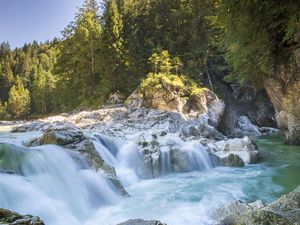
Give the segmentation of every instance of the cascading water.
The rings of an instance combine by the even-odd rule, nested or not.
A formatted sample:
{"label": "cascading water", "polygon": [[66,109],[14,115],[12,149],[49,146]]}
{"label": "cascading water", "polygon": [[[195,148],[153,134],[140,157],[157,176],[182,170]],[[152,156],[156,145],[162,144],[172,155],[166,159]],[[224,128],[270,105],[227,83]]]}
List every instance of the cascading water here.
{"label": "cascading water", "polygon": [[0,143],[0,167],[3,171],[7,171],[10,173],[0,173],[0,207],[11,209],[23,213],[28,213],[42,217],[47,224],[65,225],[70,224],[81,224],[91,216],[96,209],[105,205],[113,204],[117,202],[119,197],[113,190],[110,183],[98,173],[88,169],[87,164],[81,159],[77,157],[75,161],[64,149],[53,145],[44,146],[37,148],[28,148],[6,143]]}
{"label": "cascading water", "polygon": [[[210,225],[216,222],[210,216],[210,212],[221,204],[236,199],[243,199],[247,200],[262,199],[266,201],[272,200],[282,192],[282,187],[273,183],[273,178],[277,173],[265,165],[261,164],[240,168],[215,168],[209,155],[198,140],[182,140],[177,134],[167,134],[156,139],[159,146],[159,152],[145,151],[137,142],[139,134],[129,136],[125,139],[95,134],[92,138],[95,148],[104,160],[115,168],[117,175],[131,197],[120,197],[114,190],[111,183],[99,173],[89,168],[89,164],[78,154],[54,145],[49,145],[32,148],[20,146],[24,140],[11,143],[0,143],[0,207],[11,209],[23,214],[30,214],[39,216],[45,221],[46,225],[114,225],[125,220],[137,218],[152,219],[158,219],[170,225],[180,225],[184,224],[197,225]],[[155,179],[144,179],[156,169],[160,171],[157,175],[164,175]],[[266,192],[270,186],[274,193]],[[146,139],[151,141],[151,134]],[[189,173],[174,173],[193,171]],[[249,198],[247,193],[252,193]],[[146,158],[144,154],[149,154]]]}
{"label": "cascading water", "polygon": [[161,162],[160,160],[161,168],[161,174],[165,175],[171,172],[172,170],[171,165],[170,148],[166,146],[163,146],[161,149]]}
{"label": "cascading water", "polygon": [[[114,166],[120,178],[126,186],[135,182],[139,179],[148,178],[153,178],[153,170],[158,170],[158,175],[166,175],[172,172],[179,172],[198,171],[207,170],[213,168],[212,162],[207,152],[199,141],[184,141],[179,137],[177,135],[169,134],[156,140],[160,147],[153,153],[144,153],[141,147],[136,144],[136,136],[132,139],[122,141],[116,138],[115,142],[113,139],[103,135],[96,134],[94,144],[98,152],[105,161],[112,166]],[[186,166],[181,171],[175,169],[173,164],[180,161],[186,161]],[[173,156],[172,149],[175,146],[183,154],[177,154],[177,156]],[[145,156],[145,154],[149,154],[149,156]]]}
{"label": "cascading water", "polygon": [[[25,214],[27,213],[40,216],[46,223],[51,225],[84,224],[95,212],[108,205],[115,204],[119,201],[121,197],[113,191],[114,189],[109,181],[100,174],[90,169],[88,163],[77,153],[69,151],[54,145],[48,145],[32,148],[21,146],[26,141],[21,138],[10,143],[0,142],[0,207],[7,208]],[[143,150],[136,143],[137,134],[126,140],[108,137],[100,134],[95,134],[92,138],[96,150],[104,161],[115,168],[117,175],[125,187],[129,187],[144,178],[152,178],[150,174],[152,169],[145,161]],[[160,175],[166,175],[174,171],[172,164],[173,160],[171,156],[170,147],[176,145],[181,151],[185,152],[190,165],[189,171],[206,169],[211,168],[210,158],[203,151],[200,144],[185,142],[176,136],[167,135],[159,140],[160,145],[157,161]]]}

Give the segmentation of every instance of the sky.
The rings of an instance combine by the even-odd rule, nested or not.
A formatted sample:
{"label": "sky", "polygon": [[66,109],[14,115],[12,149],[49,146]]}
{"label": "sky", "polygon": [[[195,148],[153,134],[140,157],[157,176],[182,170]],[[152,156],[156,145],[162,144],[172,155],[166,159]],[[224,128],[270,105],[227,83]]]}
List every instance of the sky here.
{"label": "sky", "polygon": [[26,43],[31,42],[34,40],[41,41],[51,40],[55,37],[61,37],[61,31],[73,20],[78,8],[83,4],[84,0],[0,0],[0,42],[7,41],[9,42],[12,48],[21,47]]}

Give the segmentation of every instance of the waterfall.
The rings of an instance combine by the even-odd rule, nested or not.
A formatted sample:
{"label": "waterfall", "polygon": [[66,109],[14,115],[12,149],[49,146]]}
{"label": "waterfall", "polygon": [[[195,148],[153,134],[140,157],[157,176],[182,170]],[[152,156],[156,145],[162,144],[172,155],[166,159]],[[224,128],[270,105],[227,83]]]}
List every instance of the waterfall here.
{"label": "waterfall", "polygon": [[[53,145],[47,145],[29,148],[22,145],[23,140],[9,143],[0,142],[0,208],[7,208],[23,214],[39,215],[49,225],[77,225],[84,224],[92,216],[103,208],[120,201],[120,197],[114,190],[113,184],[99,173],[91,169],[89,163],[78,153]],[[124,138],[109,137],[101,134],[93,134],[92,140],[96,150],[104,161],[115,168],[116,173],[122,184],[126,187],[130,187],[141,180],[169,174],[175,172],[182,172],[207,170],[213,167],[209,155],[198,140],[182,140],[177,134],[169,134],[155,139],[156,148],[144,150],[137,142],[139,135],[134,135]],[[149,132],[147,139],[151,140],[152,136]],[[151,144],[147,146],[151,148]]]}
{"label": "waterfall", "polygon": [[213,168],[213,164],[211,159],[210,159],[209,155],[205,149],[204,149],[203,145],[197,142],[188,142],[183,146],[182,150],[188,153],[188,157],[190,162],[190,170],[193,171],[198,171],[207,170]]}
{"label": "waterfall", "polygon": [[9,171],[9,173],[0,173],[0,208],[7,208],[25,214],[39,215],[48,224],[62,225],[81,224],[90,217],[95,210],[100,207],[118,202],[119,198],[118,194],[114,192],[109,181],[100,174],[87,168],[83,162],[79,163],[78,160],[84,160],[76,158],[76,160],[62,148],[52,145],[48,145],[36,148],[28,148],[6,143],[0,143],[0,168],[4,171]]}
{"label": "waterfall", "polygon": [[[201,143],[196,140],[190,140],[184,141],[177,135],[173,134],[169,134],[156,140],[159,144],[159,148],[158,152],[148,153],[150,155],[145,155],[142,148],[136,145],[137,137],[121,140],[117,138],[112,138],[102,135],[96,134],[94,144],[101,157],[109,164],[115,167],[117,174],[124,186],[127,186],[138,181],[139,179],[152,178],[157,175],[165,175],[174,172],[182,172],[207,170],[213,168],[213,164],[209,155]],[[174,146],[178,149],[176,154],[172,154],[171,150]]]}
{"label": "waterfall", "polygon": [[165,175],[166,174],[170,173],[172,171],[171,164],[170,150],[167,146],[163,146],[161,149],[161,162],[160,160],[161,168],[161,174]]}

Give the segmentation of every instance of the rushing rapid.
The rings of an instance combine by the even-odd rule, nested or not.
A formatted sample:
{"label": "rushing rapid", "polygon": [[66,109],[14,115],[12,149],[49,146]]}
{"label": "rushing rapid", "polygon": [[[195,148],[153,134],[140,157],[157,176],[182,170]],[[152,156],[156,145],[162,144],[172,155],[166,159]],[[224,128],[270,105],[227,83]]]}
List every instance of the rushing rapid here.
{"label": "rushing rapid", "polygon": [[[165,147],[161,148],[162,153],[157,166],[160,172],[159,177],[146,177],[149,172],[145,167],[139,146],[132,140],[124,140],[120,138],[113,138],[98,134],[93,134],[93,143],[97,151],[106,163],[114,167],[117,175],[131,197],[120,196],[113,187],[112,183],[99,172],[93,170],[83,157],[76,153],[54,145],[46,145],[38,147],[25,147],[21,145],[22,141],[11,141],[5,137],[0,144],[0,207],[14,210],[22,214],[30,214],[40,216],[47,225],[95,225],[112,225],[130,219],[138,218],[149,219],[158,219],[170,225],[180,225],[184,224],[199,225],[206,225],[215,223],[211,216],[213,209],[232,200],[238,199],[248,201],[259,199],[266,201],[272,201],[285,190],[282,185],[273,181],[273,177],[277,177],[280,170],[284,165],[276,166],[265,163],[248,166],[241,168],[231,168],[217,167],[210,156],[199,142],[193,141],[183,141],[179,138],[174,136],[167,136],[161,140],[164,147],[170,142],[176,145],[181,153],[186,154],[189,167],[187,173],[177,173],[170,160],[170,148]],[[299,157],[300,152],[296,152],[296,158]]]}

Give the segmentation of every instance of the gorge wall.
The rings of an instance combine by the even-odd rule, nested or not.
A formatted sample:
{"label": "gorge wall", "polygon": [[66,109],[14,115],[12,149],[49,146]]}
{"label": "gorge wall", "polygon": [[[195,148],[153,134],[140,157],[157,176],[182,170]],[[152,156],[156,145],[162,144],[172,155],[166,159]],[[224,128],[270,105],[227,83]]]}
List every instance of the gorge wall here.
{"label": "gorge wall", "polygon": [[294,68],[293,70],[282,67],[278,69],[276,74],[274,78],[269,78],[265,79],[264,84],[266,90],[274,106],[275,110],[275,115],[278,127],[283,131],[285,138],[285,142],[289,144],[293,144],[300,145],[300,78],[299,76],[300,72],[299,68]]}

